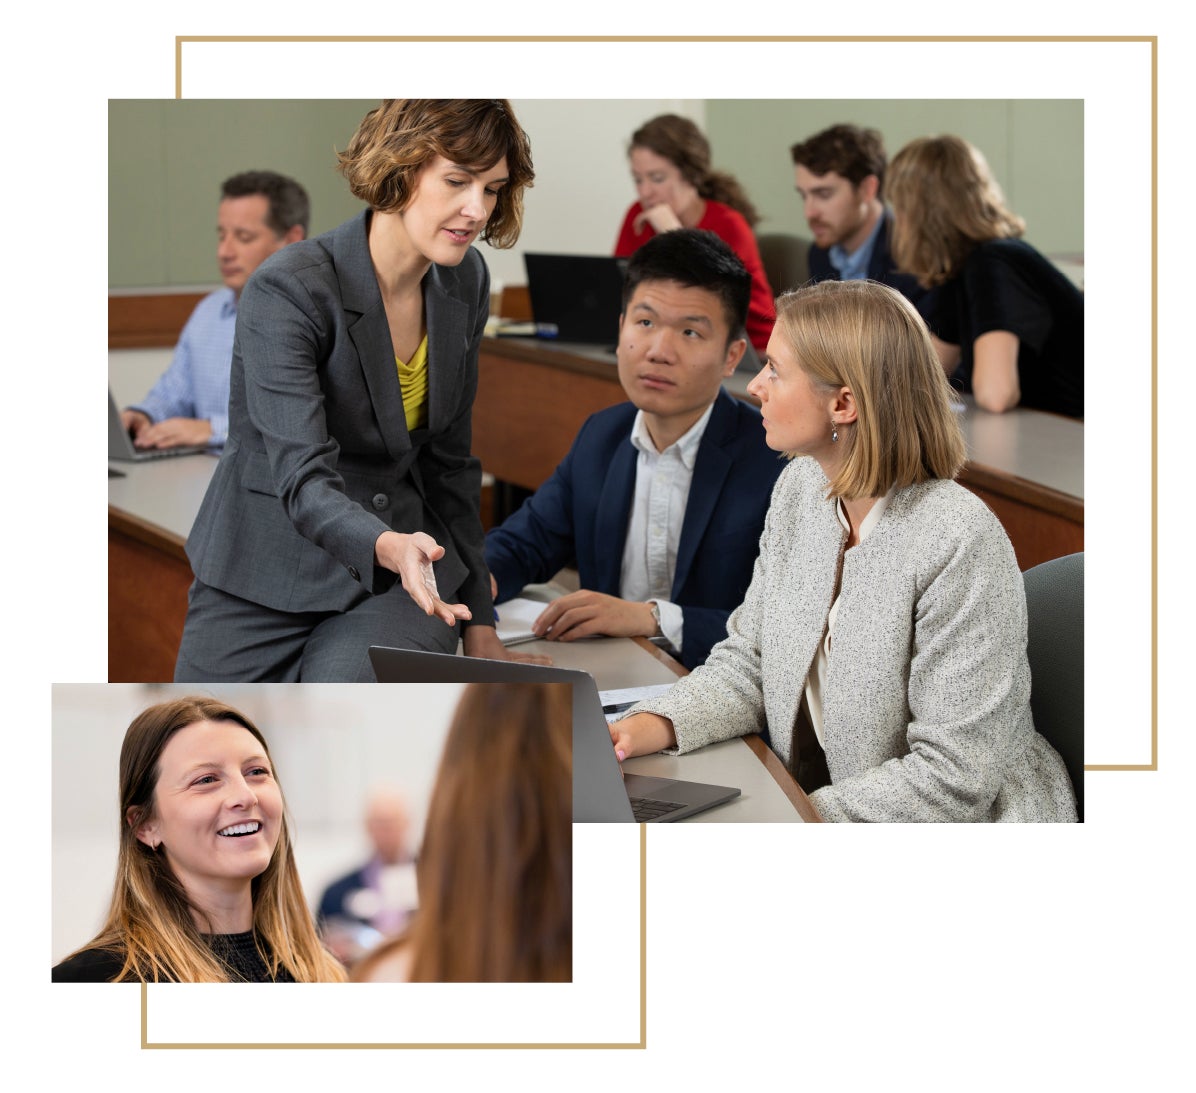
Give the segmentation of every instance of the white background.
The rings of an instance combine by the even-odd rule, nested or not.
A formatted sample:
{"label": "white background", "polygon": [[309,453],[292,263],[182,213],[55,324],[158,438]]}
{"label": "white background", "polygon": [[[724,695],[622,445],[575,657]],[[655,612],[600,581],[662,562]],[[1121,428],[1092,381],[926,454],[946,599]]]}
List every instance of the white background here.
{"label": "white background", "polygon": [[[648,1026],[646,1051],[388,1052],[139,1052],[137,987],[54,987],[47,983],[49,682],[105,677],[105,570],[103,477],[75,455],[10,461],[4,563],[9,687],[10,858],[4,912],[13,959],[6,983],[11,1070],[65,1085],[166,1084],[185,1091],[218,1083],[293,1080],[299,1089],[368,1081],[590,1089],[655,1079],[706,1087],[835,1084],[839,1089],[1168,1088],[1182,1083],[1192,969],[1191,719],[1186,696],[1190,578],[1182,562],[1188,492],[1175,486],[1189,465],[1190,350],[1179,341],[1190,293],[1186,269],[1192,52],[1176,17],[1152,2],[1086,19],[1016,0],[999,10],[930,4],[817,12],[728,9],[718,24],[613,2],[549,23],[494,5],[449,4],[421,16],[394,4],[256,16],[246,4],[209,3],[188,13],[132,3],[81,16],[47,12],[43,27],[13,28],[5,100],[10,355],[18,449],[59,440],[98,452],[101,373],[106,371],[103,250],[106,98],[172,95],[175,34],[295,33],[560,34],[1159,34],[1159,713],[1160,771],[1087,776],[1088,824],[1072,829],[667,827],[648,835]],[[295,63],[284,45],[290,78],[252,82],[258,63],[237,54],[187,94],[350,96],[419,93],[676,97],[854,94],[1082,96],[1109,108],[1086,111],[1090,408],[1087,486],[1090,733],[1140,739],[1150,724],[1150,316],[1143,303],[1150,272],[1142,258],[1149,208],[1141,150],[1150,130],[1138,87],[1118,88],[1139,70],[1142,47],[993,45],[982,51],[894,44],[851,48],[848,60],[823,67],[814,54],[675,49],[603,45],[586,66],[495,44],[476,50],[438,42],[330,72],[323,58]],[[604,941],[613,954],[636,944],[637,923],[612,912]],[[374,1021],[389,1005],[350,987],[339,1005]],[[216,1005],[232,1028],[254,1022],[254,1013],[227,990]],[[462,990],[460,1006],[476,1013],[493,1004],[482,990]]]}

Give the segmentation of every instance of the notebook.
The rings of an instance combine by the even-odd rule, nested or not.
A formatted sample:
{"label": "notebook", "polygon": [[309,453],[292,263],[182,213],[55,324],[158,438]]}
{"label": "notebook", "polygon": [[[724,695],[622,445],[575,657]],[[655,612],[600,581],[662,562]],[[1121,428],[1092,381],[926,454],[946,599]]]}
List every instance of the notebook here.
{"label": "notebook", "polygon": [[140,462],[168,457],[201,453],[211,450],[204,446],[186,446],[162,449],[137,449],[134,445],[131,437],[121,422],[120,412],[109,388],[108,397],[108,432],[109,460],[129,462]]}
{"label": "notebook", "polygon": [[626,259],[607,256],[591,256],[537,253],[524,253],[524,259],[531,307],[538,337],[550,337],[560,341],[602,346],[611,349],[617,344]]}
{"label": "notebook", "polygon": [[588,673],[562,668],[374,646],[368,652],[379,682],[568,682],[573,684],[573,817],[576,822],[667,822],[682,819],[741,795],[739,788],[628,774],[623,776],[615,756],[596,684]]}

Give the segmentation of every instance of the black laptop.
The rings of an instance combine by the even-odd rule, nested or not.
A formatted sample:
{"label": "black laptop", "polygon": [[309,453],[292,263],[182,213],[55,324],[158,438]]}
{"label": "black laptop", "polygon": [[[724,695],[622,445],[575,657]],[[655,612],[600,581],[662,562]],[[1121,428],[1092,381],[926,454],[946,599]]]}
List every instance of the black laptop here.
{"label": "black laptop", "polygon": [[573,816],[575,822],[668,822],[685,818],[741,795],[738,788],[622,773],[615,755],[596,684],[589,674],[564,668],[371,646],[368,653],[379,682],[567,682],[573,684]]}
{"label": "black laptop", "polygon": [[537,336],[563,341],[612,348],[617,344],[626,258],[602,256],[536,253],[524,253],[524,259],[530,300]]}

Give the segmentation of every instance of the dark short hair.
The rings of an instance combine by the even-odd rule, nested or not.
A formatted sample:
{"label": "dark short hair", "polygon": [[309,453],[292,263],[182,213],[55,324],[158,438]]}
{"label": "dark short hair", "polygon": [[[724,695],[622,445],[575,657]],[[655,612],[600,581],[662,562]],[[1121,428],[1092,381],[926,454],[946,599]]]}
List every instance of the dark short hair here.
{"label": "dark short hair", "polygon": [[221,185],[221,199],[260,195],[267,199],[269,207],[266,223],[275,234],[280,237],[297,225],[302,227],[306,237],[309,228],[310,204],[307,192],[299,183],[288,177],[272,171],[260,170],[249,170],[229,177]]}
{"label": "dark short hair", "polygon": [[878,130],[849,124],[837,124],[793,145],[791,151],[793,162],[820,176],[833,172],[845,178],[856,188],[868,175],[875,175],[878,181],[878,198],[883,191],[884,175],[887,161],[882,136]]}
{"label": "dark short hair", "polygon": [[692,228],[684,228],[657,234],[635,252],[628,261],[623,292],[623,309],[625,313],[637,286],[646,282],[669,281],[685,287],[698,287],[715,293],[722,303],[729,330],[729,341],[743,336],[751,293],[751,276],[735,253],[721,238],[709,231]]}

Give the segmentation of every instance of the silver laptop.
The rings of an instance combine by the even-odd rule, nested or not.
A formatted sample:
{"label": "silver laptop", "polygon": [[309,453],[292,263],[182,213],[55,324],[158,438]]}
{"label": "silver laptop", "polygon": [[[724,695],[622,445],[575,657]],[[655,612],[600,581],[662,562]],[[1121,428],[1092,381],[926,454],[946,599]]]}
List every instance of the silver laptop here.
{"label": "silver laptop", "polygon": [[668,822],[685,818],[741,795],[738,788],[622,773],[616,759],[595,681],[588,673],[563,668],[374,646],[368,651],[378,682],[567,682],[573,684],[573,817],[575,822]]}
{"label": "silver laptop", "polygon": [[214,450],[204,446],[184,446],[162,449],[140,449],[136,448],[130,435],[122,424],[119,410],[109,388],[108,397],[108,409],[109,413],[108,432],[109,460],[129,462],[140,462],[169,457],[202,453]]}

